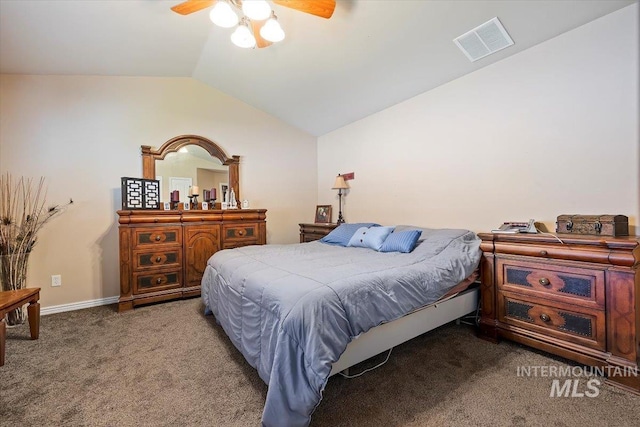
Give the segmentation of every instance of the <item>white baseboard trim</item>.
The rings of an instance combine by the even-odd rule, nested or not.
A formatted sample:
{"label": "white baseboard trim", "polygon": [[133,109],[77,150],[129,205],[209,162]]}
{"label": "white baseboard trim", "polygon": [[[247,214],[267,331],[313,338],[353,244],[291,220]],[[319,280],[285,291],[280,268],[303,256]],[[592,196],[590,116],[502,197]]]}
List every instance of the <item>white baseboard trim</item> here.
{"label": "white baseboard trim", "polygon": [[119,296],[114,296],[110,297],[98,299],[65,304],[41,308],[41,315],[46,315],[77,310],[105,305],[113,304],[118,302]]}

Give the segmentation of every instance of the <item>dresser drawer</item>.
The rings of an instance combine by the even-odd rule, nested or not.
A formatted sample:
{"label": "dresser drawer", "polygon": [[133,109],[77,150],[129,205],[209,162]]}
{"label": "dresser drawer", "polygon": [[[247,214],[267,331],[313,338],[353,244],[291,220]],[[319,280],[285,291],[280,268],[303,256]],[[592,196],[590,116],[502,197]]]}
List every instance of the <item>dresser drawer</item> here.
{"label": "dresser drawer", "polygon": [[605,326],[605,312],[601,310],[582,310],[577,307],[569,308],[561,308],[517,298],[511,294],[507,295],[500,293],[498,304],[498,320],[509,325],[518,326],[538,333],[604,351],[606,347]]}
{"label": "dresser drawer", "polygon": [[133,266],[134,270],[142,270],[160,267],[171,267],[178,268],[182,265],[181,261],[182,255],[182,249],[178,247],[174,249],[155,251],[133,251]]}
{"label": "dresser drawer", "polygon": [[504,291],[509,291],[568,303],[579,304],[585,307],[604,309],[605,305],[605,275],[604,270],[556,264],[550,262],[530,261],[497,257],[496,266],[496,278],[498,289]]}
{"label": "dresser drawer", "polygon": [[133,290],[134,294],[138,294],[178,288],[182,287],[181,278],[182,273],[180,268],[175,270],[154,272],[133,273]]}
{"label": "dresser drawer", "polygon": [[258,232],[259,228],[258,224],[250,223],[252,224],[223,225],[223,249],[258,244],[259,234]]}
{"label": "dresser drawer", "polygon": [[170,227],[144,228],[137,228],[133,230],[134,242],[134,248],[148,248],[156,246],[173,244],[176,245],[180,245],[182,241],[182,228],[179,226],[168,226]]}

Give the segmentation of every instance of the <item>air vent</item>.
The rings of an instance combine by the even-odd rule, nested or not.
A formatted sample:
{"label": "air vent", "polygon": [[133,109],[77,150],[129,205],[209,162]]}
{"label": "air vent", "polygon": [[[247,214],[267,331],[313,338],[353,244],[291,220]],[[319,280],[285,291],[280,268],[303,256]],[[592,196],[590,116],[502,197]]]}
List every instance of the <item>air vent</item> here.
{"label": "air vent", "polygon": [[487,22],[456,38],[454,42],[472,62],[487,56],[514,44],[514,43],[496,16]]}

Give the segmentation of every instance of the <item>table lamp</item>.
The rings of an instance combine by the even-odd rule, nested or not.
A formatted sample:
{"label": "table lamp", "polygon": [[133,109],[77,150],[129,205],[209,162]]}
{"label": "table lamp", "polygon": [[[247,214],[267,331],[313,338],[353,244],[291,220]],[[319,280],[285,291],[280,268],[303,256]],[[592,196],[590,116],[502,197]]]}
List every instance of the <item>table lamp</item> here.
{"label": "table lamp", "polygon": [[342,214],[342,204],[341,206],[342,191],[349,188],[342,175],[338,174],[332,189],[338,189],[339,205],[339,214],[338,218],[337,223],[340,224],[344,223],[345,221]]}

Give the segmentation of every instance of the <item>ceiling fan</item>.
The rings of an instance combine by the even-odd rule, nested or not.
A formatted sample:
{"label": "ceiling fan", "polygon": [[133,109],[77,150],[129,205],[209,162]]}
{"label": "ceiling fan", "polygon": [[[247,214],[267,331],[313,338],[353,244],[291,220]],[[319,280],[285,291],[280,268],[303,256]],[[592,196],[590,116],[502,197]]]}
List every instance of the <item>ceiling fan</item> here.
{"label": "ceiling fan", "polygon": [[[218,25],[227,28],[238,26],[231,36],[232,42],[238,46],[248,48],[253,47],[264,48],[284,38],[284,32],[277,21],[277,17],[265,0],[188,0],[170,8],[175,12],[182,15],[187,15],[214,6],[210,15],[212,21]],[[336,0],[271,0],[274,4],[328,19],[332,16],[336,4]],[[241,12],[239,18],[236,10]]]}

